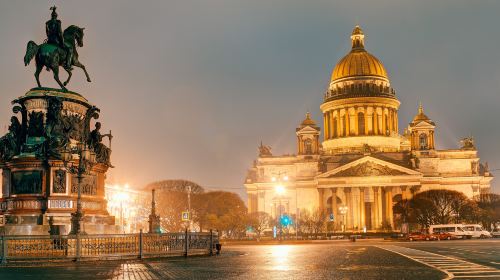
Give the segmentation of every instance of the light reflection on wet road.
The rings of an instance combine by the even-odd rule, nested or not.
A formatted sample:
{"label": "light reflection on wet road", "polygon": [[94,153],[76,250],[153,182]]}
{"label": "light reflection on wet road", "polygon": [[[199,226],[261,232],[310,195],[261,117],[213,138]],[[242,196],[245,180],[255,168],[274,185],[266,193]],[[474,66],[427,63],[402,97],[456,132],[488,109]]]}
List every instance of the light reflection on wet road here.
{"label": "light reflection on wet road", "polygon": [[[0,279],[155,279],[313,279],[317,280],[322,279],[442,279],[446,277],[445,273],[396,253],[375,246],[386,245],[406,246],[414,248],[421,246],[435,250],[446,250],[450,248],[460,248],[474,245],[474,249],[478,254],[478,259],[482,250],[492,252],[492,247],[498,249],[500,242],[462,241],[453,242],[417,243],[402,243],[365,241],[353,243],[340,241],[323,244],[281,245],[254,245],[224,246],[222,255],[214,257],[200,257],[135,261],[91,262],[76,263],[47,267],[20,267],[0,268]],[[482,261],[495,261],[500,262],[500,256],[488,255],[488,259]]]}

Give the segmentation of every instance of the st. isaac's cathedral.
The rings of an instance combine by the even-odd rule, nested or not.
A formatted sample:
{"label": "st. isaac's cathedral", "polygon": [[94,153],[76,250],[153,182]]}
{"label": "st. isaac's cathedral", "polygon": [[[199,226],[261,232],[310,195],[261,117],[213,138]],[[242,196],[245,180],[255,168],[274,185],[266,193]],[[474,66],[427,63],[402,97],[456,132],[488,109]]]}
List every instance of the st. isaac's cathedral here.
{"label": "st. isaac's cathedral", "polygon": [[329,85],[320,108],[323,113],[323,141],[320,143],[320,129],[308,113],[296,130],[297,142],[297,155],[274,156],[269,147],[261,144],[259,156],[249,171],[244,184],[248,194],[248,212],[266,212],[275,217],[286,214],[294,216],[304,210],[313,212],[318,210],[333,214],[335,227],[350,230],[364,230],[371,231],[390,226],[395,229],[392,206],[399,200],[411,198],[413,194],[431,189],[444,189],[460,191],[470,198],[489,191],[492,178],[486,164],[481,164],[472,138],[462,139],[460,149],[435,150],[435,134],[436,124],[424,112],[422,105],[401,136],[398,127],[398,109],[400,104],[383,64],[374,56],[365,50],[364,33],[357,25],[351,34],[352,50],[336,64]]}

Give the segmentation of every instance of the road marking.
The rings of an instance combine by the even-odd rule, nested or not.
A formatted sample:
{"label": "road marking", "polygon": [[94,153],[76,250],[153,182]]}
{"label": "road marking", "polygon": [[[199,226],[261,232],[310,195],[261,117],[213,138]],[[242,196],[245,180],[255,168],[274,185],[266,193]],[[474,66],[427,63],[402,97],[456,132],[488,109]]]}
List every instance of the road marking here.
{"label": "road marking", "polygon": [[415,261],[434,268],[448,274],[446,279],[461,278],[487,278],[500,277],[500,270],[492,267],[481,265],[452,257],[437,254],[415,249],[393,245],[377,245],[376,247],[398,254]]}

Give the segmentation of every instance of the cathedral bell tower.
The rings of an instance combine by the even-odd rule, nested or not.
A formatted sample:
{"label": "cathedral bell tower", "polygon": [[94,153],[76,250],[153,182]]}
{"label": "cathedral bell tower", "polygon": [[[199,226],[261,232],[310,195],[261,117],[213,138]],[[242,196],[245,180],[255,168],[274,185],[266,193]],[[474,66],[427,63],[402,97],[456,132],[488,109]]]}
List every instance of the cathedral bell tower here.
{"label": "cathedral bell tower", "polygon": [[423,108],[421,104],[419,105],[418,114],[414,118],[409,127],[410,133],[411,150],[435,150],[435,145],[434,137],[435,123],[431,119],[424,114]]}
{"label": "cathedral bell tower", "polygon": [[306,119],[304,119],[300,125],[296,130],[297,139],[298,147],[298,155],[318,155],[320,151],[319,146],[319,140],[320,128],[316,125],[315,121],[310,118],[310,114],[309,111],[306,115]]}

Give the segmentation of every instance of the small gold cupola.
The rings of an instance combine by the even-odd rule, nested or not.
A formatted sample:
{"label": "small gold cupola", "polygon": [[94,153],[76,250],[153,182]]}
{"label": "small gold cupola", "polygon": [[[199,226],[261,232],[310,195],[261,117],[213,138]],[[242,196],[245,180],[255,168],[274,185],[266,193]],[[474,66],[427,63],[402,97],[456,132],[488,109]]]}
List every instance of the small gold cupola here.
{"label": "small gold cupola", "polygon": [[435,142],[434,138],[435,124],[424,112],[422,104],[420,102],[418,110],[418,113],[410,124],[409,129],[410,133],[411,150],[435,150]]}
{"label": "small gold cupola", "polygon": [[359,25],[356,25],[356,26],[353,31],[351,36],[352,44],[352,49],[364,49],[364,34],[362,30]]}
{"label": "small gold cupola", "polygon": [[317,126],[315,121],[311,119],[310,113],[308,111],[306,114],[306,118],[302,121],[300,125],[296,130],[298,155],[318,155],[320,152],[319,146],[319,142],[320,128]]}

